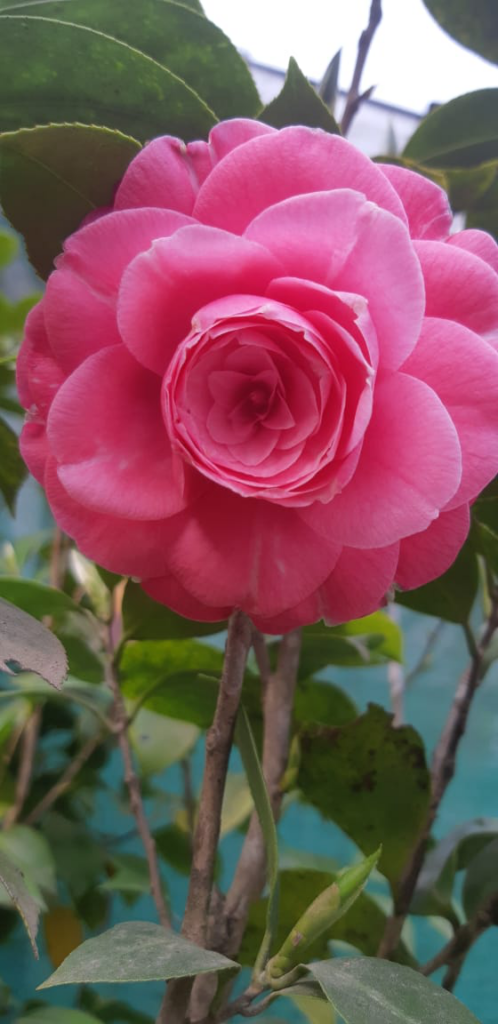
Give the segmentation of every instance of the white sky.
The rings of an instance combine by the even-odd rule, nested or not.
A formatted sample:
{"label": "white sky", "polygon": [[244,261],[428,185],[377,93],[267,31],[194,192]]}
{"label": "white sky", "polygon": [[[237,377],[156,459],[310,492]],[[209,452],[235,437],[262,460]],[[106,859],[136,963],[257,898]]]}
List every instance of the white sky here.
{"label": "white sky", "polygon": [[[374,98],[424,114],[430,102],[444,102],[462,93],[482,88],[498,87],[498,66],[488,63],[457,44],[441,30],[431,17],[421,0],[383,0],[383,17],[371,48],[362,83],[363,88],[376,84]],[[342,46],[341,88],[348,88],[354,65],[359,35],[368,22],[370,0],[202,0],[206,15],[223,29],[235,44],[256,62],[279,68],[286,68],[290,56],[294,56],[303,71],[311,78],[320,79],[334,53]]]}

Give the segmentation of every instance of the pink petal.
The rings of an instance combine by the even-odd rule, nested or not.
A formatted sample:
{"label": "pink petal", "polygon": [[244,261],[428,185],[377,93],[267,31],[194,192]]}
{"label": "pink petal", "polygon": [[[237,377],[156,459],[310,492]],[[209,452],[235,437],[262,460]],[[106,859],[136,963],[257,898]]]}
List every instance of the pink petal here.
{"label": "pink petal", "polygon": [[139,577],[168,572],[167,545],[167,526],[170,520],[147,521],[131,520],[93,511],[74,500],[62,485],[58,476],[56,459],[52,458],[48,462],[44,482],[47,498],[57,523],[77,544],[82,553],[104,567],[119,574]]}
{"label": "pink petal", "polygon": [[30,312],[26,320],[24,338],[18,355],[16,367],[18,394],[22,405],[31,412],[31,416],[45,419],[52,400],[64,378],[61,368],[57,363],[51,350],[45,327],[44,311],[45,303],[43,299]]}
{"label": "pink petal", "polygon": [[47,283],[45,306],[46,321],[51,347],[65,375],[72,373],[82,362],[100,350],[110,346],[118,346],[121,342],[116,320],[116,309],[106,296],[98,294],[81,278],[69,271],[62,270],[52,273]]}
{"label": "pink petal", "polygon": [[208,142],[192,142],[187,145],[179,139],[169,136],[158,138],[146,145],[128,167],[115,198],[115,209],[148,206],[164,207],[186,213],[191,213],[199,187],[217,163],[235,148],[258,136],[273,133],[274,129],[261,123],[247,119],[235,119],[217,124],[210,133]]}
{"label": "pink petal", "polygon": [[40,484],[44,485],[44,479],[46,466],[49,455],[49,451],[45,425],[42,423],[27,420],[22,429],[19,442],[20,451],[23,459],[27,466],[30,472]]}
{"label": "pink petal", "polygon": [[491,235],[483,231],[475,229],[468,229],[459,232],[451,236],[448,240],[448,244],[465,250],[474,254],[490,265],[496,271],[498,271],[498,245]]}
{"label": "pink petal", "polygon": [[341,548],[330,536],[325,539],[315,533],[293,509],[284,509],[265,501],[241,498],[222,488],[212,485],[188,512],[168,521],[168,549],[169,569],[184,589],[200,602],[217,607],[240,607],[248,613],[272,616],[299,602],[324,581],[336,563]]}
{"label": "pink petal", "polygon": [[465,541],[469,530],[470,518],[468,505],[462,505],[449,511],[445,511],[424,531],[403,540],[400,545],[400,556],[396,576],[396,584],[403,589],[413,589],[429,582],[444,573],[452,564]]}
{"label": "pink petal", "polygon": [[161,413],[159,380],[139,366],[122,346],[105,349],[89,358],[68,379],[59,391],[50,410],[48,433],[50,446],[59,463],[59,477],[66,490],[88,508],[113,515],[135,519],[157,519],[173,515],[185,507],[187,486],[182,462],[172,454]]}
{"label": "pink petal", "polygon": [[332,573],[317,591],[298,605],[271,619],[253,616],[254,625],[265,633],[280,634],[301,626],[311,624],[323,618],[330,626],[362,617],[375,611],[385,603],[386,595],[392,584],[398,558],[399,544],[386,548],[367,551],[358,551],[351,548],[344,548]]}
{"label": "pink petal", "polygon": [[189,334],[193,317],[202,306],[226,295],[229,309],[231,292],[247,291],[262,294],[276,269],[276,262],[262,247],[222,231],[202,226],[184,228],[169,239],[157,241],[148,252],[136,258],[125,273],[121,287],[118,308],[118,323],[125,344],[142,364],[158,373],[163,373],[179,343]]}
{"label": "pink petal", "polygon": [[432,242],[415,243],[424,276],[426,289],[426,315],[456,321],[489,339],[498,340],[498,276],[489,265],[476,255],[454,245]]}
{"label": "pink petal", "polygon": [[156,578],[150,578],[140,581],[145,592],[156,601],[163,604],[185,618],[200,622],[219,622],[229,617],[233,609],[231,606],[221,607],[213,607],[197,600],[187,591],[180,584],[170,573],[169,575]]}
{"label": "pink petal", "polygon": [[457,490],[461,475],[461,452],[455,427],[436,394],[425,383],[401,373],[384,376],[377,380],[373,414],[366,433],[356,472],[343,491],[327,505],[303,510],[303,516],[326,534],[330,533],[341,544],[362,549],[384,547],[426,528]]}
{"label": "pink petal", "polygon": [[411,237],[415,239],[442,240],[448,237],[452,224],[452,214],[447,196],[444,190],[427,178],[407,168],[382,163],[378,165],[381,169],[401,199],[408,218],[409,228]]}
{"label": "pink petal", "polygon": [[236,149],[217,165],[201,187],[193,211],[197,219],[240,234],[261,211],[294,195],[348,188],[364,193],[367,198],[393,213],[406,223],[406,216],[399,198],[380,169],[344,139],[321,131],[300,127],[292,127],[255,139]]}
{"label": "pink petal", "polygon": [[498,354],[477,335],[458,324],[447,321],[428,318],[425,322],[417,347],[403,367],[403,371],[425,381],[437,394],[450,415],[458,433],[462,454],[462,479],[459,487],[449,504],[455,507],[475,498],[495,474],[498,457],[493,461],[491,454],[498,451]]}

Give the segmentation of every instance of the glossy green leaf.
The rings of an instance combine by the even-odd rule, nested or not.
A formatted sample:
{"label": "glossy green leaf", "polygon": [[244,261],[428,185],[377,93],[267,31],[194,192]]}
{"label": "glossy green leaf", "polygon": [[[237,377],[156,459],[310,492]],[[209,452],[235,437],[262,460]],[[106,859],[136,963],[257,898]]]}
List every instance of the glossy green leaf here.
{"label": "glossy green leaf", "polygon": [[[0,27],[0,93],[2,100],[0,131],[10,131],[51,122],[73,122],[102,125],[124,132],[143,142],[157,135],[169,133],[188,140],[205,137],[217,119],[199,97],[183,81],[150,58],[126,44],[88,28],[36,17],[2,15]],[[23,75],[18,74],[19,66],[26,69]]]}
{"label": "glossy green leaf", "polygon": [[327,627],[322,622],[306,627],[303,631],[303,639],[300,666],[300,675],[304,677],[312,674],[330,665],[339,665],[349,667],[365,667],[383,663],[390,660],[402,661],[402,634],[398,625],[383,612],[378,612],[361,619],[336,627]]}
{"label": "glossy green leaf", "polygon": [[[123,694],[129,701],[142,702],[149,709],[172,718],[190,722],[203,728],[208,728],[212,720],[218,691],[218,679],[221,674],[223,662],[223,652],[193,640],[177,641],[140,641],[126,645],[121,658],[120,667]],[[213,678],[199,679],[200,673]]]}
{"label": "glossy green leaf", "polygon": [[498,179],[491,186],[483,195],[479,197],[470,210],[467,211],[466,226],[481,229],[492,233],[498,240]]}
{"label": "glossy green leaf", "polygon": [[355,958],[348,960],[324,961],[309,965],[308,969],[321,986],[326,996],[347,1024],[430,1024],[479,1024],[476,1017],[452,995],[415,971],[391,962],[374,958]]}
{"label": "glossy green leaf", "polygon": [[88,27],[119,40],[140,51],[176,75],[198,94],[220,119],[238,116],[250,117],[255,115],[262,105],[246,63],[221,29],[194,10],[169,0],[104,0],[40,0],[35,8],[29,3],[15,5],[14,13],[38,16]]}
{"label": "glossy green leaf", "polygon": [[85,942],[75,950],[40,988],[45,988],[68,984],[127,983],[190,977],[198,974],[233,970],[237,965],[222,955],[196,946],[179,935],[152,923],[135,921],[118,925],[99,936]]}
{"label": "glossy green leaf", "polygon": [[17,436],[4,420],[0,418],[0,492],[11,513],[14,513],[16,496],[27,474],[27,469],[19,453],[19,444]]}
{"label": "glossy green leaf", "polygon": [[49,1006],[39,1007],[26,1013],[16,1021],[16,1024],[100,1024],[99,1019],[81,1011],[65,1007]]}
{"label": "glossy green leaf", "polygon": [[448,621],[461,624],[467,622],[477,594],[478,584],[478,570],[476,557],[471,543],[467,542],[448,571],[444,575],[430,583],[413,591],[397,592],[396,597],[397,603],[416,611]]}
{"label": "glossy green leaf", "polygon": [[467,918],[471,918],[482,906],[489,897],[498,892],[498,836],[485,845],[470,862],[465,877],[462,894],[463,905]]}
{"label": "glossy green leaf", "polygon": [[13,234],[0,230],[0,269],[1,269],[9,265],[15,258],[18,252],[18,241]]}
{"label": "glossy green leaf", "polygon": [[126,639],[158,640],[167,640],[199,637],[213,635],[226,629],[226,622],[215,623],[195,622],[178,615],[168,608],[149,597],[139,585],[130,580],[126,584],[122,606],[124,633]]}
{"label": "glossy green leaf", "polygon": [[404,156],[431,167],[470,167],[498,158],[498,89],[485,89],[463,95],[436,109],[423,120],[405,147]]}
{"label": "glossy green leaf", "polygon": [[[112,204],[114,192],[128,165],[141,147],[135,139],[106,128],[69,124],[54,124],[30,129],[24,129],[0,135],[0,197],[5,214],[13,225],[25,238],[28,255],[39,276],[45,279],[53,268],[53,260],[61,252],[64,239],[78,228],[82,220],[97,208]],[[55,105],[53,110],[47,113],[47,118],[53,120],[61,114]]]}
{"label": "glossy green leaf", "polygon": [[244,767],[263,835],[265,845],[267,872],[267,881],[269,892],[264,933],[254,967],[255,974],[264,967],[269,955],[278,925],[279,905],[278,862],[278,843],[275,822],[254,739],[246,711],[241,706],[236,725],[236,736]]}
{"label": "glossy green leaf", "polygon": [[59,688],[66,678],[68,669],[66,653],[60,641],[42,624],[16,606],[0,598],[0,671],[11,673],[22,671],[34,672],[52,686]]}
{"label": "glossy green leaf", "polygon": [[34,899],[27,887],[22,873],[15,864],[0,850],[0,887],[6,892],[11,903],[16,909],[21,917],[30,941],[34,954],[38,956],[36,941],[39,920],[40,906],[38,901]]}
{"label": "glossy green leaf", "polygon": [[466,0],[424,0],[425,5],[442,28],[459,43],[483,57],[487,60],[498,63],[498,7],[495,0],[474,0],[470,3]]}
{"label": "glossy green leaf", "polygon": [[412,727],[392,728],[392,717],[382,708],[370,704],[368,711],[354,722],[337,729],[320,728],[305,730],[300,738],[302,753],[298,779],[304,798],[345,831],[367,856],[376,845],[384,845],[379,867],[395,888],[409,853],[426,817],[430,796],[430,784],[422,739]]}
{"label": "glossy green leaf", "polygon": [[330,133],[339,134],[339,128],[331,112],[321,99],[311,84],[301,71],[296,61],[291,57],[284,85],[279,95],[264,108],[259,115],[259,120],[276,128],[281,128],[291,125],[303,125],[313,128],[320,128]]}
{"label": "glossy green leaf", "polygon": [[471,210],[482,201],[498,178],[498,161],[494,160],[469,168],[445,170],[445,187],[448,192],[451,207],[455,212]]}
{"label": "glossy green leaf", "polygon": [[[386,914],[372,897],[363,892],[349,909],[347,914],[339,919],[312,944],[306,959],[328,956],[328,943],[332,940],[347,942],[366,955],[375,955],[386,925]],[[303,868],[280,871],[279,923],[274,943],[274,952],[279,948],[299,917],[319,894],[336,879],[338,873]],[[247,929],[242,942],[240,958],[242,964],[253,964],[264,925],[267,903],[266,899],[262,899],[252,905]],[[397,952],[397,959],[404,964],[411,960],[403,942]]]}

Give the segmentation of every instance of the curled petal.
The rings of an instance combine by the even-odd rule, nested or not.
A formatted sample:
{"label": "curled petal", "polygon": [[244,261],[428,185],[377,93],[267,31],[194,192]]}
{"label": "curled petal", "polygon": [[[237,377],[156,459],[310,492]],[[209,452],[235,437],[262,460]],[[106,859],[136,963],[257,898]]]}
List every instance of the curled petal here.
{"label": "curled petal", "polygon": [[456,321],[491,341],[498,342],[498,274],[480,257],[458,246],[437,242],[415,242],[415,247],[419,257],[424,277],[426,293],[426,316]]}
{"label": "curled petal", "polygon": [[407,215],[410,233],[412,239],[442,240],[448,238],[452,225],[452,214],[446,192],[436,184],[424,176],[409,169],[391,164],[378,164],[389,181],[400,197]]}
{"label": "curled petal", "polygon": [[452,564],[465,541],[469,530],[470,518],[468,505],[462,505],[449,511],[444,511],[426,530],[405,539],[400,543],[400,555],[396,575],[396,584],[403,589],[413,589],[429,582],[444,573]]}

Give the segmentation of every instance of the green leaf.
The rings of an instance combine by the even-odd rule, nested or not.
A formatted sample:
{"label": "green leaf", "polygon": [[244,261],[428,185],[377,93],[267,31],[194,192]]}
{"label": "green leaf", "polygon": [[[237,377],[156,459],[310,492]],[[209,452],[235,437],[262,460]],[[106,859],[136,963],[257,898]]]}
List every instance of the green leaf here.
{"label": "green leaf", "polygon": [[192,640],[178,641],[141,641],[126,645],[121,658],[120,669],[123,695],[129,700],[145,700],[145,706],[149,709],[172,718],[190,722],[206,729],[211,723],[216,702],[218,689],[217,679],[199,679],[199,673],[220,677],[223,664],[223,652]]}
{"label": "green leaf", "polygon": [[426,915],[436,914],[445,917],[454,922],[456,916],[452,906],[452,895],[456,872],[466,869],[480,851],[498,836],[498,818],[476,818],[464,823],[441,840],[427,855],[419,878],[410,910],[413,914]]}
{"label": "green leaf", "polygon": [[134,719],[129,731],[130,738],[142,776],[147,776],[161,772],[174,763],[189,755],[199,738],[199,729],[189,722],[175,721],[143,707]]}
{"label": "green leaf", "polygon": [[233,970],[237,965],[222,955],[196,946],[179,935],[148,922],[135,921],[118,925],[99,936],[85,942],[72,952],[52,976],[39,987],[43,989],[59,985],[112,982],[117,983],[127,983],[190,977],[198,974]]}
{"label": "green leaf", "polygon": [[162,829],[154,833],[154,839],[158,850],[162,858],[172,867],[181,874],[188,876],[190,872],[191,850],[191,841],[187,833],[178,827],[179,826],[174,824],[166,826]]}
{"label": "green leaf", "polygon": [[491,895],[498,893],[498,837],[483,846],[480,851],[471,861],[467,870],[463,886],[462,897],[463,905],[467,918],[472,917]]}
{"label": "green leaf", "polygon": [[34,617],[40,619],[47,615],[56,617],[67,612],[75,612],[83,614],[78,605],[67,595],[62,591],[34,580],[17,577],[0,577],[0,597],[12,603]]}
{"label": "green leaf", "polygon": [[155,601],[147,595],[141,586],[129,580],[126,586],[122,606],[122,613],[125,639],[162,640],[182,639],[186,637],[190,638],[213,635],[226,629],[226,622],[215,623],[195,622],[178,615],[165,606]]}
{"label": "green leaf", "polygon": [[45,838],[39,831],[24,825],[16,825],[0,833],[0,852],[23,873],[26,888],[41,908],[45,909],[45,897],[54,897],[57,887],[54,859],[50,848]]}
{"label": "green leaf", "polygon": [[15,236],[2,230],[0,233],[0,269],[1,269],[9,265],[16,257],[19,249],[18,241]]}
{"label": "green leaf", "polygon": [[98,1018],[78,1010],[65,1007],[49,1006],[40,1006],[31,1011],[24,1013],[22,1017],[17,1020],[15,1024],[100,1024]]}
{"label": "green leaf", "polygon": [[302,994],[304,995],[288,996],[296,1006],[311,1024],[335,1024],[336,1020],[336,1016],[333,1008],[330,1003]]}
{"label": "green leaf", "polygon": [[109,892],[118,892],[125,895],[132,895],[136,896],[150,893],[150,878],[147,860],[143,857],[130,854],[123,854],[112,859],[112,874],[100,885],[100,889]]}
{"label": "green leaf", "polygon": [[66,885],[73,900],[77,901],[102,881],[105,857],[103,848],[96,843],[95,839],[83,824],[69,820],[57,813],[51,813],[43,819],[42,825],[55,861],[58,881]]}
{"label": "green leaf", "polygon": [[27,469],[19,453],[19,444],[17,435],[7,424],[4,420],[0,418],[0,491],[11,513],[14,514],[16,496],[27,474]]}
{"label": "green leaf", "polygon": [[254,739],[246,711],[241,706],[236,725],[236,737],[263,835],[265,846],[267,869],[267,880],[269,891],[264,934],[254,967],[255,976],[265,966],[278,925],[279,888],[278,883],[278,842],[274,818]]}
{"label": "green leaf", "polygon": [[254,801],[244,773],[227,772],[223,797],[220,834],[221,837],[241,827],[249,818],[254,808]]}
{"label": "green leaf", "polygon": [[276,128],[281,128],[291,125],[303,125],[313,128],[320,128],[330,133],[340,134],[339,128],[332,114],[322,101],[313,87],[301,71],[296,61],[291,57],[289,64],[285,82],[280,94],[263,109],[258,116],[259,120]]}
{"label": "green leaf", "polygon": [[375,845],[384,845],[379,867],[395,889],[407,858],[427,814],[430,796],[430,783],[422,739],[412,727],[393,728],[391,715],[381,708],[370,704],[368,711],[354,722],[337,729],[321,728],[305,730],[301,737],[302,756],[299,770],[298,783],[305,799],[346,832],[367,855]]}
{"label": "green leaf", "polygon": [[471,4],[466,0],[424,0],[425,5],[435,19],[444,30],[458,42],[469,49],[474,51],[487,60],[498,63],[498,8],[495,0],[472,0]]}
{"label": "green leaf", "polygon": [[405,148],[404,156],[431,167],[471,167],[498,158],[498,89],[485,89],[463,95],[438,108],[425,118],[412,136]]}
{"label": "green leaf", "polygon": [[10,674],[14,671],[30,671],[39,675],[52,686],[59,688],[66,678],[68,669],[66,653],[61,643],[49,630],[30,615],[0,598],[0,670]]}
{"label": "green leaf", "polygon": [[330,726],[340,726],[355,719],[358,714],[356,706],[347,694],[334,684],[313,679],[298,680],[295,697],[294,710],[294,717],[296,722],[305,725],[319,724]]}
{"label": "green leaf", "polygon": [[300,676],[306,677],[330,665],[339,665],[349,667],[365,667],[384,663],[390,660],[402,661],[402,634],[398,625],[383,612],[378,612],[361,619],[336,627],[328,627],[321,623],[306,627],[303,631],[303,637],[300,667]]}
{"label": "green leaf", "polygon": [[354,958],[350,960],[326,961],[310,964],[308,969],[321,986],[326,996],[347,1024],[426,1024],[437,1021],[437,1024],[479,1024],[476,1017],[453,996],[417,972],[391,962],[374,958]]}
{"label": "green leaf", "polygon": [[463,624],[467,622],[474,603],[478,587],[478,568],[475,554],[472,544],[467,541],[451,567],[444,575],[430,583],[413,591],[397,592],[396,597],[397,603],[416,611],[448,621]]}
{"label": "green leaf", "polygon": [[[139,4],[131,0],[66,0],[43,0],[36,5],[36,15],[91,28],[127,44],[151,58],[184,81],[221,118],[254,116],[262,105],[257,90],[246,63],[221,29],[201,15],[181,4],[167,0],[140,0]],[[34,14],[30,3],[15,5],[15,14]]]}
{"label": "green leaf", "polygon": [[[386,915],[374,898],[363,892],[345,915],[339,919],[325,932],[317,938],[309,950],[307,959],[326,957],[328,953],[328,945],[331,940],[347,942],[366,955],[375,955],[386,926]],[[338,872],[299,868],[280,871],[279,923],[274,942],[274,951],[279,948],[299,917],[319,894],[337,878]],[[252,905],[247,928],[243,939],[239,957],[242,964],[253,964],[265,919],[267,900],[262,899]],[[403,963],[410,963],[410,958],[405,946],[401,944],[397,952],[397,959]]]}
{"label": "green leaf", "polygon": [[[140,144],[134,139],[106,128],[71,124],[54,124],[0,135],[0,197],[5,214],[16,229],[24,236],[29,258],[41,278],[46,278],[53,268],[53,260],[61,252],[64,239],[78,228],[82,220],[97,208],[112,204],[115,189],[132,159],[140,149]],[[56,108],[52,115],[59,115]]]}
{"label": "green leaf", "polygon": [[36,942],[36,937],[38,929],[40,906],[30,893],[26,886],[23,875],[18,868],[4,853],[0,852],[0,888],[2,885],[8,895],[9,899],[21,916],[35,956],[38,957]]}
{"label": "green leaf", "polygon": [[[73,122],[102,125],[121,131],[143,141],[164,133],[178,135],[187,141],[204,137],[216,121],[215,115],[183,81],[150,58],[126,44],[88,28],[36,17],[2,15],[0,27],[0,94],[3,102],[0,117],[0,131],[11,131],[50,122]],[[19,67],[25,67],[25,74],[19,75]]]}

